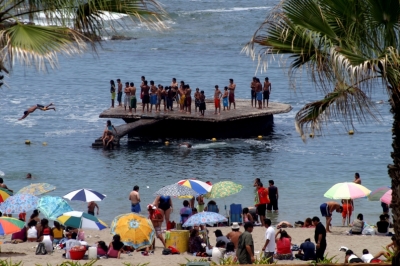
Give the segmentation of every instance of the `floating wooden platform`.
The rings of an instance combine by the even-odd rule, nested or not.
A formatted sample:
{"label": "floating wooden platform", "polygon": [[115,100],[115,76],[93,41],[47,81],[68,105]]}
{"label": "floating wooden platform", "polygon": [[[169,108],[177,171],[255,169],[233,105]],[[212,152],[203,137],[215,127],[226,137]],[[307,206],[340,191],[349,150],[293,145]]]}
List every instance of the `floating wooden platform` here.
{"label": "floating wooden platform", "polygon": [[[221,111],[220,115],[214,114],[215,109],[213,101],[209,100],[206,103],[206,111],[204,117],[200,116],[198,112],[194,112],[194,103],[192,103],[192,114],[180,112],[174,101],[174,111],[164,112],[162,105],[161,112],[155,112],[154,108],[152,112],[142,111],[140,102],[136,113],[130,114],[128,110],[125,111],[123,107],[110,108],[102,112],[99,117],[104,118],[122,119],[127,123],[116,127],[117,131],[117,136],[119,139],[127,134],[131,138],[137,137],[143,139],[157,139],[180,138],[196,139],[246,137],[261,135],[265,135],[271,132],[273,123],[273,115],[290,112],[292,109],[291,105],[275,102],[269,103],[269,108],[259,109],[251,106],[251,100],[236,99],[236,109],[232,109],[228,111]],[[98,141],[92,144],[95,147],[99,146],[100,142]]]}

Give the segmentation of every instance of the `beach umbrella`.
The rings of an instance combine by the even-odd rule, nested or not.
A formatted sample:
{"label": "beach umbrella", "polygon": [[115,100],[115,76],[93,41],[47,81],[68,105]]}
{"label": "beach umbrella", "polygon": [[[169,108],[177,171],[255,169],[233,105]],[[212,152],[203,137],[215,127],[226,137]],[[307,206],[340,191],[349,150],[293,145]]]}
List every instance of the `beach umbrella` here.
{"label": "beach umbrella", "polygon": [[10,190],[2,188],[0,188],[0,203],[3,202],[9,197],[13,195],[13,191],[12,193]]}
{"label": "beach umbrella", "polygon": [[39,199],[38,203],[37,208],[43,215],[49,219],[54,220],[56,220],[58,216],[62,215],[62,214],[73,210],[70,206],[66,201],[66,200],[60,197],[54,196],[44,196]]}
{"label": "beach umbrella", "polygon": [[95,201],[102,201],[106,196],[96,191],[89,189],[80,189],[71,192],[64,196],[62,197],[72,201],[73,200],[88,202]]}
{"label": "beach umbrella", "polygon": [[155,236],[155,230],[150,220],[144,216],[139,214],[133,213],[129,213],[127,214],[123,214],[115,217],[111,225],[111,233],[114,235],[119,234],[123,243],[136,249],[145,248],[151,246],[154,240]]}
{"label": "beach umbrella", "polygon": [[5,201],[0,205],[0,211],[4,214],[9,214],[26,212],[34,209],[37,207],[38,197],[35,196],[30,194],[16,194],[13,196],[11,196]]}
{"label": "beach umbrella", "polygon": [[46,183],[35,183],[24,187],[17,192],[16,194],[30,194],[36,196],[41,195],[47,193],[56,189],[56,187],[50,184]]}
{"label": "beach umbrella", "polygon": [[165,186],[154,193],[154,196],[171,196],[175,197],[184,196],[197,196],[198,194],[197,192],[190,188],[185,186],[182,186],[178,184],[174,184],[166,186]]}
{"label": "beach umbrella", "polygon": [[7,235],[12,234],[18,232],[25,226],[25,222],[19,220],[14,218],[8,217],[0,217],[0,235]]}
{"label": "beach umbrella", "polygon": [[186,227],[205,224],[207,224],[212,225],[216,223],[224,222],[228,221],[226,217],[218,213],[212,212],[200,212],[189,217],[189,219],[181,226]]}
{"label": "beach umbrella", "polygon": [[392,191],[391,189],[385,193],[380,199],[380,201],[389,205],[391,204],[392,198]]}
{"label": "beach umbrella", "polygon": [[367,197],[371,192],[370,190],[363,186],[352,182],[344,182],[342,183],[338,183],[331,187],[324,195],[324,197],[332,199],[354,199],[358,198]]}
{"label": "beach umbrella", "polygon": [[371,192],[368,198],[371,201],[380,201],[381,197],[388,191],[392,189],[391,188],[387,186],[383,186],[385,187],[380,187]]}
{"label": "beach umbrella", "polygon": [[212,187],[211,191],[207,194],[204,196],[207,198],[220,198],[227,197],[231,195],[235,194],[241,191],[243,187],[242,185],[235,183],[231,181],[224,181],[216,183],[212,186]]}
{"label": "beach umbrella", "polygon": [[57,221],[66,226],[69,226],[74,228],[87,229],[100,230],[104,229],[108,227],[107,224],[96,217],[92,215],[83,212],[77,211],[71,211],[69,212],[63,213],[63,214],[57,217]]}
{"label": "beach umbrella", "polygon": [[192,179],[187,179],[185,180],[181,180],[176,183],[179,184],[179,185],[188,187],[192,189],[196,192],[201,195],[205,194],[211,191],[212,187],[212,186],[204,182],[198,180]]}

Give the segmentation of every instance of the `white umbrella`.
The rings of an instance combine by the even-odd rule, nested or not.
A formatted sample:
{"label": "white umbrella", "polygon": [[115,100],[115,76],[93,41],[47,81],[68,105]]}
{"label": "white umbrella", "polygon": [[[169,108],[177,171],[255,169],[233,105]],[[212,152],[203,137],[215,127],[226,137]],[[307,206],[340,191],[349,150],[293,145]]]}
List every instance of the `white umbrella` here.
{"label": "white umbrella", "polygon": [[107,196],[96,191],[89,189],[80,189],[71,192],[66,195],[65,195],[62,197],[71,200],[75,200],[87,202],[96,201],[101,201]]}

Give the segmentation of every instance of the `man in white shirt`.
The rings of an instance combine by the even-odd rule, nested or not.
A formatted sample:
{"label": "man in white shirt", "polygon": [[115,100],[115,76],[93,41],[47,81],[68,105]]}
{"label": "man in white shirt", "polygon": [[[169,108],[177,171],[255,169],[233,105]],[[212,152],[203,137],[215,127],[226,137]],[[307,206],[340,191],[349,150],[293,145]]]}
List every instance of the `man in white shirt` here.
{"label": "man in white shirt", "polygon": [[271,225],[271,220],[267,218],[263,220],[265,221],[264,222],[265,228],[267,229],[265,233],[265,243],[262,249],[263,252],[264,250],[264,254],[265,258],[269,258],[269,264],[272,264],[273,262],[273,257],[275,250],[275,231]]}
{"label": "man in white shirt", "polygon": [[370,261],[375,257],[372,254],[371,255],[367,249],[364,249],[363,252],[363,254],[361,258],[364,261],[362,262],[369,263],[370,263]]}
{"label": "man in white shirt", "polygon": [[212,250],[212,261],[218,264],[220,264],[220,260],[223,258],[224,258],[226,244],[225,243],[223,240],[219,240],[216,244],[216,245]]}

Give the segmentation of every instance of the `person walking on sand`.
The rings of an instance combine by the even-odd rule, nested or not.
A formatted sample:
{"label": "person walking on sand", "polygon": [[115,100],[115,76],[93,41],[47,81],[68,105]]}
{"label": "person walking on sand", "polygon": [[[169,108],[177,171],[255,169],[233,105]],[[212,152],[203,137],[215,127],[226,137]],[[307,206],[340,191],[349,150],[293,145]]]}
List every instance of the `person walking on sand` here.
{"label": "person walking on sand", "polygon": [[122,86],[123,86],[120,79],[117,79],[117,83],[118,91],[117,96],[118,106],[122,106]]}
{"label": "person walking on sand", "polygon": [[326,249],[327,245],[326,238],[326,234],[327,232],[325,228],[318,217],[316,217],[316,216],[312,218],[313,225],[315,226],[315,231],[314,238],[316,245],[316,258],[317,262],[324,259],[324,253]]}
{"label": "person walking on sand", "polygon": [[[164,218],[160,211],[157,208],[157,207],[151,204],[150,203],[147,207],[147,209],[149,213],[149,217],[148,217],[151,221],[155,230],[157,238],[161,241],[164,247],[165,247],[165,242],[162,233],[161,226],[163,222]],[[152,244],[152,248],[154,252],[155,246],[155,237]]]}
{"label": "person walking on sand", "polygon": [[92,201],[88,203],[88,214],[92,214],[91,215],[95,216],[95,208],[97,208],[97,215],[99,215],[99,206],[93,201]]}
{"label": "person walking on sand", "polygon": [[111,88],[110,87],[111,99],[111,108],[114,108],[114,105],[116,93],[115,83],[114,80],[110,80],[110,84]]}
{"label": "person walking on sand", "polygon": [[236,85],[233,80],[234,79],[229,79],[229,83],[228,87],[229,93],[229,111],[231,108],[232,103],[234,107],[234,109],[236,109],[235,100],[235,96],[234,92],[235,94]]}
{"label": "person walking on sand", "polygon": [[353,178],[356,178],[352,181],[355,183],[361,185],[361,181],[360,174],[359,173],[355,173],[355,177]]}
{"label": "person walking on sand", "polygon": [[236,253],[236,257],[235,261],[238,260],[240,265],[241,264],[250,264],[254,263],[255,259],[254,254],[254,243],[253,238],[251,233],[253,232],[253,224],[250,222],[246,222],[244,226],[245,231],[240,235],[238,243],[238,247]]}
{"label": "person walking on sand", "polygon": [[264,253],[264,257],[268,259],[268,263],[271,264],[274,262],[274,258],[273,258],[275,250],[276,243],[275,240],[275,231],[271,225],[271,220],[267,218],[265,219],[264,220],[264,225],[266,229],[265,236],[265,243],[262,249],[262,250]]}
{"label": "person walking on sand", "polygon": [[228,110],[229,110],[228,105],[228,95],[229,95],[228,91],[228,87],[226,85],[224,88],[224,92],[222,96],[223,104],[223,111]]}
{"label": "person walking on sand", "polygon": [[129,89],[130,91],[130,99],[129,110],[129,114],[133,114],[132,113],[133,108],[135,113],[136,113],[137,104],[136,91],[136,87],[135,87],[133,82],[131,82],[130,85]]}
{"label": "person walking on sand", "polygon": [[38,109],[42,111],[47,111],[52,109],[52,110],[56,111],[56,108],[54,107],[49,107],[53,105],[53,103],[48,104],[50,105],[45,106],[38,104],[29,108],[25,111],[24,110],[24,115],[20,118],[17,120],[22,120],[26,118],[28,115],[32,113]]}
{"label": "person walking on sand", "polygon": [[135,213],[139,213],[141,212],[140,201],[139,186],[135,185],[129,195],[129,199],[131,202],[131,211]]}
{"label": "person walking on sand", "polygon": [[337,202],[332,201],[325,203],[324,203],[320,205],[321,216],[326,217],[326,232],[331,232],[330,229],[332,218],[332,213],[335,211],[339,213],[342,213],[343,209],[343,207],[339,204]]}
{"label": "person walking on sand", "polygon": [[[220,115],[221,105],[220,106],[220,101],[222,94],[220,90],[219,89],[218,85],[215,85],[214,99],[215,109],[215,113],[213,114],[217,114]],[[218,109],[218,113],[217,111]]]}
{"label": "person walking on sand", "polygon": [[[263,108],[268,108],[269,98],[272,88],[271,84],[268,77],[266,77],[264,82],[263,95]],[[267,103],[265,106],[265,102]]]}
{"label": "person walking on sand", "polygon": [[273,209],[277,214],[278,210],[278,196],[279,198],[278,192],[278,188],[274,185],[274,181],[272,180],[268,180],[269,184],[268,191],[269,195],[270,203],[267,204],[267,212],[272,212]]}

